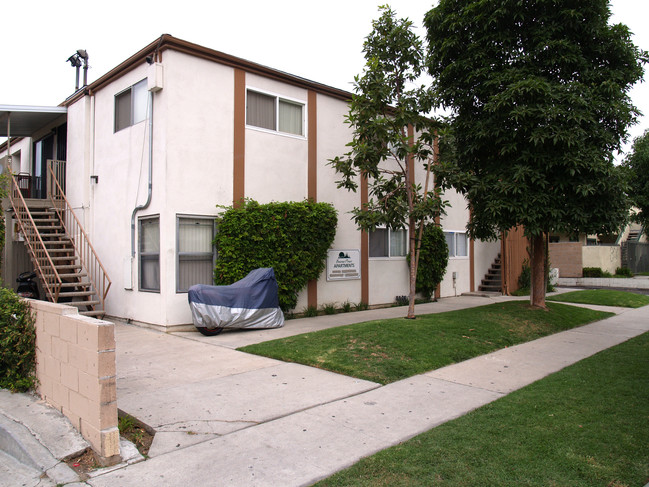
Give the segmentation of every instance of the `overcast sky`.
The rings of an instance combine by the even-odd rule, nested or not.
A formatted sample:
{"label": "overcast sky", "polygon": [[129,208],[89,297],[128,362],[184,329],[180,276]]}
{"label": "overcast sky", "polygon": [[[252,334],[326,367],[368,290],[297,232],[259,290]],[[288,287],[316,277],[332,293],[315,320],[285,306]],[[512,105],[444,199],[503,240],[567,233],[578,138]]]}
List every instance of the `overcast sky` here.
{"label": "overcast sky", "polygon": [[[2,74],[0,78],[0,105],[57,105],[74,91],[75,69],[65,60],[78,49],[86,49],[90,57],[89,83],[93,81],[165,33],[192,42],[318,82],[351,91],[353,77],[362,71],[364,61],[361,51],[364,38],[371,30],[371,20],[378,17],[378,5],[388,3],[400,17],[408,17],[419,27],[418,32],[423,38],[422,22],[425,12],[431,8],[433,1],[405,0],[330,0],[326,1],[288,0],[263,1],[259,0],[196,0],[144,2],[140,0],[100,2],[93,1],[7,0],[1,10],[0,45],[4,49]],[[649,30],[645,28],[649,15],[649,2],[645,0],[612,0],[613,21],[625,23],[634,34],[634,44],[649,51]],[[636,105],[645,115],[631,131],[632,137],[642,134],[649,126],[649,82],[633,88],[632,97]]]}

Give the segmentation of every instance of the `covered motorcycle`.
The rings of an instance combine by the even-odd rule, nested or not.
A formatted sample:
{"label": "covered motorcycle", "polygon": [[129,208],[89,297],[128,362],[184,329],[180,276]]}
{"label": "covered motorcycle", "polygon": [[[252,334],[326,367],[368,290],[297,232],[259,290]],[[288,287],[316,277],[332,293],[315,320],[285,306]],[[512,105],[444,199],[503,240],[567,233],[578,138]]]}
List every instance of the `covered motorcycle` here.
{"label": "covered motorcycle", "polygon": [[190,287],[188,297],[193,323],[200,333],[206,335],[215,335],[221,332],[223,328],[235,328],[258,329],[278,328],[284,326],[284,316],[279,306],[277,282],[272,268],[260,268],[252,271],[242,279],[230,285],[224,286],[213,286],[200,284]]}

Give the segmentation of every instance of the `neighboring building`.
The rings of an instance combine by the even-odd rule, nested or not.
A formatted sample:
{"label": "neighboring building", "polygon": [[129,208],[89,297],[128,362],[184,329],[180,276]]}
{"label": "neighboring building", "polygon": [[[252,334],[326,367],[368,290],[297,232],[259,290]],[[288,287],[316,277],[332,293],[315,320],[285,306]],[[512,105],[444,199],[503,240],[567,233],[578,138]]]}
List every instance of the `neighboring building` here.
{"label": "neighboring building", "polygon": [[[331,259],[344,250],[357,265],[360,274],[351,279],[328,279],[327,272],[301,292],[296,310],[326,303],[365,302],[373,306],[394,302],[397,295],[407,294],[406,232],[379,230],[369,235],[357,230],[348,212],[366,198],[367,192],[351,193],[336,187],[336,175],[327,160],[345,153],[353,132],[344,121],[352,94],[233,57],[165,34],[96,81],[76,92],[57,109],[0,107],[0,125],[11,111],[11,135],[23,137],[11,139],[12,172],[20,175],[26,203],[48,195],[46,164],[51,159],[66,161],[60,184],[112,282],[105,301],[105,314],[167,329],[192,323],[186,293],[190,284],[210,283],[215,256],[212,243],[217,205],[229,205],[248,197],[260,202],[313,200],[333,203],[339,212],[339,222]],[[451,191],[444,196],[452,203],[441,223],[451,247],[451,258],[439,293],[444,297],[475,290],[501,251],[501,242],[472,242],[466,238],[467,204],[463,197]],[[8,285],[31,264],[12,223],[12,211],[6,210],[8,233],[4,274]],[[6,142],[0,149],[0,160],[6,165],[8,149]],[[419,166],[416,179],[423,182],[426,172]],[[28,120],[34,123],[29,128],[21,123]]]}

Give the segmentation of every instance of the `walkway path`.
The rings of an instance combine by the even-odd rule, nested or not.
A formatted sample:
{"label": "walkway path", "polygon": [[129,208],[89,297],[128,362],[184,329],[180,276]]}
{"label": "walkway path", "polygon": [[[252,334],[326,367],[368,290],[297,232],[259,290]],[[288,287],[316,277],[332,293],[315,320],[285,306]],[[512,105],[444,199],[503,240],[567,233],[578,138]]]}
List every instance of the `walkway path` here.
{"label": "walkway path", "polygon": [[[291,321],[281,330],[224,333],[214,338],[193,333],[167,335],[124,325],[117,326],[118,374],[118,406],[158,430],[149,460],[94,477],[87,482],[93,486],[136,485],[140,486],[181,485],[289,486],[308,485],[363,458],[459,416],[589,356],[649,330],[649,320],[645,310],[620,310],[612,318],[383,386],[308,367],[249,355],[232,349],[239,346],[272,338],[340,324],[340,320],[364,320],[403,315],[403,307]],[[510,298],[457,297],[422,306],[417,313],[444,311],[494,302]]]}

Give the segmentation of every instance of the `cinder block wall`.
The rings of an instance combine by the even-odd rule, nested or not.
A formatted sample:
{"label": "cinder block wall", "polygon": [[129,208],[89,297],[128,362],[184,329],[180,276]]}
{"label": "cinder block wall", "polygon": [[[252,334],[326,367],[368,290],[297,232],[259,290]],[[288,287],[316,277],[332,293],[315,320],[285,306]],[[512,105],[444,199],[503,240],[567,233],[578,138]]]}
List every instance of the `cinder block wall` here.
{"label": "cinder block wall", "polygon": [[79,315],[77,308],[43,301],[30,301],[36,320],[37,377],[39,382],[39,394],[51,405],[63,413],[90,444],[103,465],[108,465],[119,462],[120,458],[116,386],[115,334],[113,323]]}
{"label": "cinder block wall", "polygon": [[582,244],[579,242],[562,242],[558,243],[549,243],[549,259],[551,268],[559,268],[559,278],[570,277],[582,277],[583,267]]}

